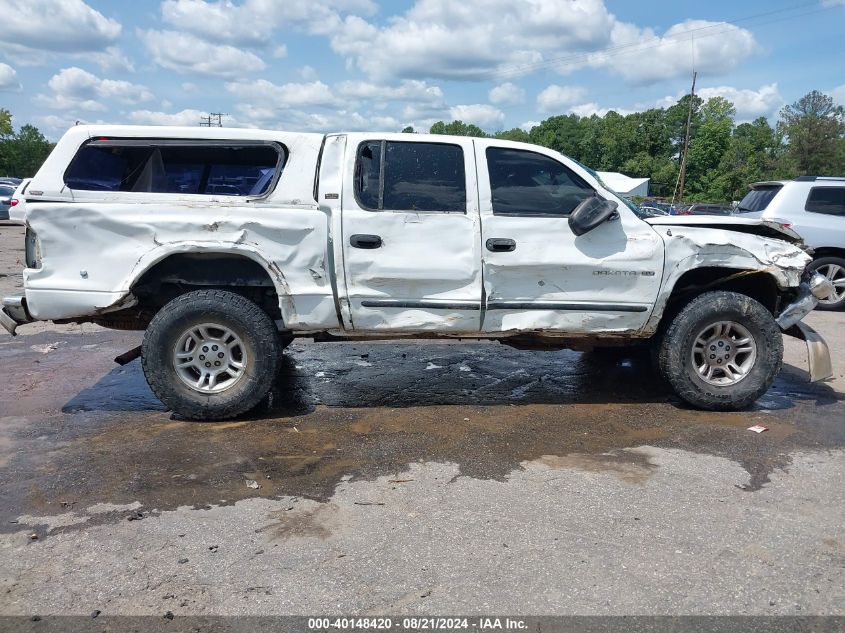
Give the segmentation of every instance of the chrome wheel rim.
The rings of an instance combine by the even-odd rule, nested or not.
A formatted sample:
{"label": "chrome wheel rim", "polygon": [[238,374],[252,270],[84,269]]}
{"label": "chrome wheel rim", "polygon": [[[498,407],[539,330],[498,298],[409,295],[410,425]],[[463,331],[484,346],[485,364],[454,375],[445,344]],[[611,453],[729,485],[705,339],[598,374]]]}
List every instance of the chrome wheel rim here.
{"label": "chrome wheel rim", "polygon": [[748,329],[738,323],[730,321],[722,321],[707,326],[700,331],[694,340],[691,356],[692,364],[699,377],[708,384],[719,386],[733,385],[744,379],[750,372],[756,362],[757,350],[756,342]]}
{"label": "chrome wheel rim", "polygon": [[206,394],[219,393],[231,388],[240,381],[246,371],[248,360],[245,346],[239,336],[229,328],[216,323],[206,323],[189,327],[178,339],[172,354],[173,367],[184,384],[198,392]]}
{"label": "chrome wheel rim", "polygon": [[838,303],[845,298],[845,267],[837,264],[830,263],[818,267],[816,271],[825,276],[833,284],[834,288],[833,292],[826,297],[820,300],[820,303],[831,305]]}

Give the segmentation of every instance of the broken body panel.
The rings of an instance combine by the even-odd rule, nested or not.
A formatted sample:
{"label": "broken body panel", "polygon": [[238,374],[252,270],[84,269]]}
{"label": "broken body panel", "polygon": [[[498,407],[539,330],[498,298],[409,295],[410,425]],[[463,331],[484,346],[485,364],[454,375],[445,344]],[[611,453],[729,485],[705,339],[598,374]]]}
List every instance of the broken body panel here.
{"label": "broken body panel", "polygon": [[[72,127],[28,186],[25,223],[37,239],[39,261],[25,270],[24,315],[37,320],[83,320],[131,308],[138,300],[132,288],[152,267],[174,254],[241,256],[261,265],[273,283],[283,328],[295,334],[325,333],[339,337],[470,336],[501,338],[530,335],[560,338],[647,338],[654,334],[678,280],[696,268],[721,268],[769,275],[783,295],[796,294],[809,259],[795,234],[775,223],[733,218],[662,217],[643,220],[587,169],[549,149],[506,141],[403,134],[304,134],[254,130],[114,126]],[[126,191],[78,191],[66,186],[64,174],[80,147],[95,137],[126,139],[232,140],[273,142],[283,147],[287,158],[275,185],[264,195],[243,197]],[[439,143],[459,147],[463,155],[466,204],[447,213],[385,208],[369,211],[355,195],[358,148],[366,141]],[[619,203],[616,216],[580,237],[568,227],[566,215],[533,216],[495,213],[487,159],[489,148],[508,148],[547,157],[564,165],[590,186],[596,196]],[[1,320],[21,323],[6,311]]]}

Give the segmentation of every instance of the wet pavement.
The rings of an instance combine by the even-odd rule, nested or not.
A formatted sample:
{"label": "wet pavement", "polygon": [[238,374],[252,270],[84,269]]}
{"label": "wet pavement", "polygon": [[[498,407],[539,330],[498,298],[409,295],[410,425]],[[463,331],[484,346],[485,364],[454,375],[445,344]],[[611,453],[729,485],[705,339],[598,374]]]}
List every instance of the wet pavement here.
{"label": "wet pavement", "polygon": [[[829,385],[809,385],[801,371],[788,367],[771,390],[751,411],[732,413],[696,412],[675,399],[652,373],[647,353],[615,357],[597,353],[517,351],[494,343],[295,344],[288,349],[272,399],[241,420],[222,423],[187,422],[167,412],[147,387],[138,361],[108,369],[108,360],[139,341],[135,333],[104,332],[85,335],[39,335],[0,342],[4,391],[0,398],[4,421],[0,443],[0,488],[5,502],[0,509],[0,532],[20,529],[12,520],[21,515],[42,516],[101,503],[139,504],[144,511],[164,511],[187,505],[231,504],[250,497],[300,496],[318,501],[329,501],[341,480],[372,479],[401,472],[414,462],[456,463],[458,476],[504,481],[522,462],[545,459],[592,471],[648,473],[650,466],[641,457],[619,451],[647,444],[725,457],[741,465],[750,475],[743,489],[754,492],[767,482],[773,469],[788,467],[792,451],[841,448],[845,443],[845,402]],[[73,527],[32,526],[43,536]],[[764,436],[749,433],[746,427],[760,423],[770,428]],[[125,519],[119,513],[99,514],[95,522]],[[260,482],[260,489],[247,488],[246,480]]]}

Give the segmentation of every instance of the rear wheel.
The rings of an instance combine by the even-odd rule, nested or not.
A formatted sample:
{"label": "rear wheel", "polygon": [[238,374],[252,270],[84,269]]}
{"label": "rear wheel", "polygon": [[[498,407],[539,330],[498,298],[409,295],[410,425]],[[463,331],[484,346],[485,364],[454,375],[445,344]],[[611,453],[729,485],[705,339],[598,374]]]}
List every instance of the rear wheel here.
{"label": "rear wheel", "polygon": [[845,308],[845,259],[838,257],[820,257],[812,262],[809,266],[810,270],[818,272],[828,278],[834,284],[834,290],[828,297],[819,300],[817,309],[822,310],[839,310]]}
{"label": "rear wheel", "polygon": [[269,391],[278,370],[283,344],[272,318],[255,303],[236,293],[220,290],[200,290],[181,295],[164,306],[152,320],[146,331],[142,347],[143,369],[149,385],[158,398],[176,413],[188,419],[213,420],[233,417],[254,407]]}
{"label": "rear wheel", "polygon": [[694,299],[675,316],[661,340],[658,358],[659,369],[663,377],[680,397],[696,407],[713,410],[735,410],[747,407],[768,390],[782,366],[783,348],[782,335],[771,313],[757,301],[739,293],[719,291],[705,293]]}

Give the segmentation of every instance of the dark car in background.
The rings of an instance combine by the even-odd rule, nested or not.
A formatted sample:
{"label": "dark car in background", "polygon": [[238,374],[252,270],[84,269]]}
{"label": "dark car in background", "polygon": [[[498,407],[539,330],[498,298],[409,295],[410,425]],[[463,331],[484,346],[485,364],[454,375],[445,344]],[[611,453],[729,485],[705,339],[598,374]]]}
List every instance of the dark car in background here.
{"label": "dark car in background", "polygon": [[9,210],[11,206],[11,201],[17,188],[17,184],[6,184],[0,182],[0,221],[9,220]]}

